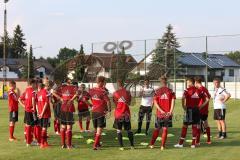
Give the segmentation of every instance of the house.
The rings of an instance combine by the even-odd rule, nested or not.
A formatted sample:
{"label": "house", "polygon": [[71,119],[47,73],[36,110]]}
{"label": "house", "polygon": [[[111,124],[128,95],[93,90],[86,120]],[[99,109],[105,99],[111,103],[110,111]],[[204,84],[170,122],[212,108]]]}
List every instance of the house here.
{"label": "house", "polygon": [[[28,61],[27,59],[22,59],[8,58],[6,61],[6,69],[7,79],[13,79],[17,80],[21,79],[21,75],[24,71],[24,67],[27,67]],[[33,64],[34,62],[34,65],[35,77],[39,77],[41,78],[45,76],[51,77],[51,73],[53,72],[53,67],[49,64],[47,60],[43,59],[34,59]],[[0,59],[0,79],[3,79],[3,69],[4,63],[3,59]]]}
{"label": "house", "polygon": [[[206,59],[204,53],[183,53],[178,59],[178,63],[181,67],[180,71],[178,71],[177,76],[177,78],[188,77],[196,76],[200,76],[204,78],[206,73],[206,65],[208,69],[208,80],[211,80],[210,81],[215,77],[220,77],[222,80],[227,81],[236,81],[240,76],[240,65],[235,62],[229,58],[225,55],[221,54],[208,54],[208,58]],[[130,72],[135,74],[139,74],[143,76],[149,72],[148,68],[151,63],[154,52],[151,52],[135,66],[132,71]],[[145,69],[145,64],[146,66],[146,72]]]}
{"label": "house", "polygon": [[[114,69],[116,69],[116,65],[120,57],[120,55],[119,54],[107,53],[93,53],[90,55],[84,55],[84,58],[83,56],[78,54],[78,55],[69,61],[68,64],[67,63],[69,73],[68,77],[73,78],[74,71],[77,66],[77,64],[84,61],[85,67],[85,71],[86,75],[85,76],[85,80],[90,81],[95,81],[96,77],[99,76],[104,76],[107,78],[111,78],[113,68]],[[137,62],[130,54],[126,54],[126,64],[125,69],[127,69],[126,73],[127,72],[133,68],[134,68],[137,63]]]}

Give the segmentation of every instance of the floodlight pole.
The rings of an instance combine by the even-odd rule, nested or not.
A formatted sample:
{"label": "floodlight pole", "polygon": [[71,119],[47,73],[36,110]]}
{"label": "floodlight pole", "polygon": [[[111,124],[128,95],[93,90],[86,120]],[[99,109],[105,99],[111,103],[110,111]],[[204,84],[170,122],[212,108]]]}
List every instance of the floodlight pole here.
{"label": "floodlight pole", "polygon": [[8,1],[9,0],[4,0],[5,7],[4,12],[4,35],[3,42],[4,40],[3,45],[3,86],[7,85],[6,84],[7,75],[6,64],[6,57],[7,43],[6,45],[7,41],[6,43],[7,29],[7,11],[6,4]]}
{"label": "floodlight pole", "polygon": [[208,56],[208,36],[206,36],[206,48],[205,59],[206,63],[205,72],[205,87],[208,88],[208,66],[207,62]]}

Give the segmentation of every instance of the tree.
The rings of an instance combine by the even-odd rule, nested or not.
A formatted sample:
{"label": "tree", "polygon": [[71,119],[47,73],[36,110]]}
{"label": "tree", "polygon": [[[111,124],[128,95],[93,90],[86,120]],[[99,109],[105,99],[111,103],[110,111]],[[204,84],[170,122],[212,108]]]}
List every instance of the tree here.
{"label": "tree", "polygon": [[33,60],[34,62],[33,53],[32,45],[30,45],[30,50],[28,54],[30,55],[28,55],[29,67],[28,65],[29,69],[29,78],[34,78],[35,74],[34,69],[34,64]]}
{"label": "tree", "polygon": [[[6,58],[9,58],[7,57],[11,58],[12,44],[12,40],[7,31],[6,34]],[[0,57],[3,58],[3,51],[4,41],[4,37],[5,36],[1,37],[1,41],[0,48],[1,49],[0,52]]]}
{"label": "tree", "polygon": [[117,54],[112,54],[113,58],[112,59],[111,69],[112,67],[111,75],[112,81],[115,82],[119,79],[126,80],[128,72],[128,64],[126,63],[127,55],[125,53],[125,48],[123,47],[121,51]]}
{"label": "tree", "polygon": [[15,29],[13,34],[12,45],[13,55],[12,53],[12,58],[25,58],[27,57],[26,50],[26,46],[27,44],[25,42],[24,34],[22,30],[20,25],[17,25]]}
{"label": "tree", "polygon": [[231,52],[225,55],[237,63],[240,64],[240,51],[234,51],[236,52]]}
{"label": "tree", "polygon": [[57,81],[61,81],[61,82],[65,80],[66,79],[68,74],[68,70],[66,64],[66,62],[60,62],[60,64],[58,64],[58,65],[55,69],[53,73],[50,73],[54,76],[54,80]]}
{"label": "tree", "polygon": [[80,50],[77,56],[77,65],[75,70],[75,74],[73,75],[75,80],[79,81],[81,81],[79,80],[84,81],[85,67],[86,69],[85,64],[85,55],[83,45],[81,45],[80,48]]}
{"label": "tree", "polygon": [[62,48],[61,48],[58,55],[57,54],[57,58],[61,61],[63,61],[73,58],[78,52],[78,51],[74,49],[70,49],[66,47]]}
{"label": "tree", "polygon": [[170,24],[169,26],[168,24],[166,32],[164,34],[161,39],[159,39],[156,45],[153,56],[151,65],[149,67],[149,71],[148,76],[152,79],[156,79],[160,77],[161,75],[172,76],[175,74],[176,74],[177,62],[178,56],[179,58],[180,53],[177,48],[181,47],[177,41],[175,34],[172,32],[173,28]]}

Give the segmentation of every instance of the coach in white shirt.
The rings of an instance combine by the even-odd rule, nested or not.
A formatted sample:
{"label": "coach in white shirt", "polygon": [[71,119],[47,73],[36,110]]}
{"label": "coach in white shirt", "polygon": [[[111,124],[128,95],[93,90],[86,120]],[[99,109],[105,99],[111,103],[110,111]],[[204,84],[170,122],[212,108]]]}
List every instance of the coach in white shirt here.
{"label": "coach in white shirt", "polygon": [[138,127],[138,131],[137,129],[136,133],[141,133],[142,123],[143,120],[146,113],[146,127],[145,134],[148,135],[148,132],[151,120],[152,112],[153,103],[153,99],[155,92],[153,88],[149,86],[149,81],[150,80],[146,79],[144,81],[144,86],[141,88],[140,95],[142,97],[141,101],[141,105],[139,111]]}
{"label": "coach in white shirt", "polygon": [[214,120],[216,120],[219,133],[218,138],[221,139],[225,139],[227,137],[226,132],[226,124],[225,120],[226,110],[226,104],[225,104],[229,99],[231,96],[226,90],[225,88],[221,87],[220,82],[221,82],[219,78],[215,78],[213,81],[214,85],[214,94],[213,98],[214,114]]}

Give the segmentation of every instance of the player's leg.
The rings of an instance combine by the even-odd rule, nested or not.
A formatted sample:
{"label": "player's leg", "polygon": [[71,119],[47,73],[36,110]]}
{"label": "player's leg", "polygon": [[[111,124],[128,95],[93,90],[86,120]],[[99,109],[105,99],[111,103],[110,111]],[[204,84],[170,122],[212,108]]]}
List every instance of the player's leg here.
{"label": "player's leg", "polygon": [[65,144],[67,144],[67,148],[70,149],[72,148],[72,124],[68,124],[67,127],[66,135],[67,139],[67,143]]}
{"label": "player's leg", "polygon": [[[197,129],[196,138],[196,145],[198,145],[199,147],[200,143],[201,131],[201,125],[199,125],[201,124],[197,125]],[[200,121],[200,123],[201,123],[201,122]]]}
{"label": "player's leg", "polygon": [[167,139],[168,129],[169,128],[165,126],[164,128],[163,126],[162,133],[162,139],[161,146],[161,150],[164,150]]}
{"label": "player's leg", "polygon": [[196,144],[196,138],[198,130],[197,126],[199,126],[197,124],[193,124],[192,127],[192,143],[191,148],[195,148]]}
{"label": "player's leg", "polygon": [[124,150],[123,145],[123,141],[122,130],[118,129],[117,130],[117,136],[120,148],[120,150]]}
{"label": "player's leg", "polygon": [[62,123],[60,132],[61,136],[61,144],[62,148],[66,148],[66,140],[65,142],[66,136],[66,126],[67,125],[63,124],[63,121]]}
{"label": "player's leg", "polygon": [[41,141],[40,148],[45,148],[45,144],[47,143],[47,128],[45,127],[43,127],[41,131]]}
{"label": "player's leg", "polygon": [[204,128],[206,129],[207,139],[207,143],[210,144],[211,144],[211,134],[210,127],[208,123],[208,120],[205,120],[203,124],[204,124]]}
{"label": "player's leg", "polygon": [[146,127],[145,134],[148,135],[148,132],[150,125],[152,114],[152,108],[150,107],[147,108],[146,117]]}
{"label": "player's leg", "polygon": [[16,140],[16,139],[13,134],[14,134],[15,123],[12,121],[10,121],[9,124],[9,141],[13,141]]}
{"label": "player's leg", "polygon": [[84,131],[83,126],[82,120],[83,118],[80,112],[79,113],[79,124],[80,132],[83,132]]}
{"label": "player's leg", "polygon": [[221,120],[216,120],[218,131],[218,138],[221,138],[222,136],[222,127],[220,121]]}
{"label": "player's leg", "polygon": [[96,132],[95,139],[93,147],[94,150],[97,150],[99,147],[100,142],[101,138],[101,136],[103,128],[99,127],[97,127]]}
{"label": "player's leg", "polygon": [[150,146],[149,146],[151,149],[154,148],[154,144],[156,140],[159,135],[161,127],[161,122],[159,118],[156,118],[155,125],[155,129],[152,134],[152,137],[150,142]]}
{"label": "player's leg", "polygon": [[91,119],[89,114],[86,118],[86,131],[89,132],[90,132],[90,119]]}
{"label": "player's leg", "polygon": [[127,132],[128,138],[130,143],[131,149],[134,149],[134,137],[133,133],[131,129],[131,122],[130,117],[125,117],[123,124],[124,126],[124,130],[128,131]]}
{"label": "player's leg", "polygon": [[137,133],[141,133],[143,118],[144,120],[144,114],[145,114],[144,110],[144,106],[140,106],[140,108],[138,114],[138,128],[136,132]]}
{"label": "player's leg", "polygon": [[181,136],[179,140],[178,144],[174,145],[174,147],[181,148],[183,147],[183,144],[185,140],[187,133],[188,125],[186,124],[185,123],[182,127]]}
{"label": "player's leg", "polygon": [[219,138],[223,139],[227,138],[226,129],[226,124],[225,120],[220,120],[219,122],[221,126],[222,132],[222,136]]}

